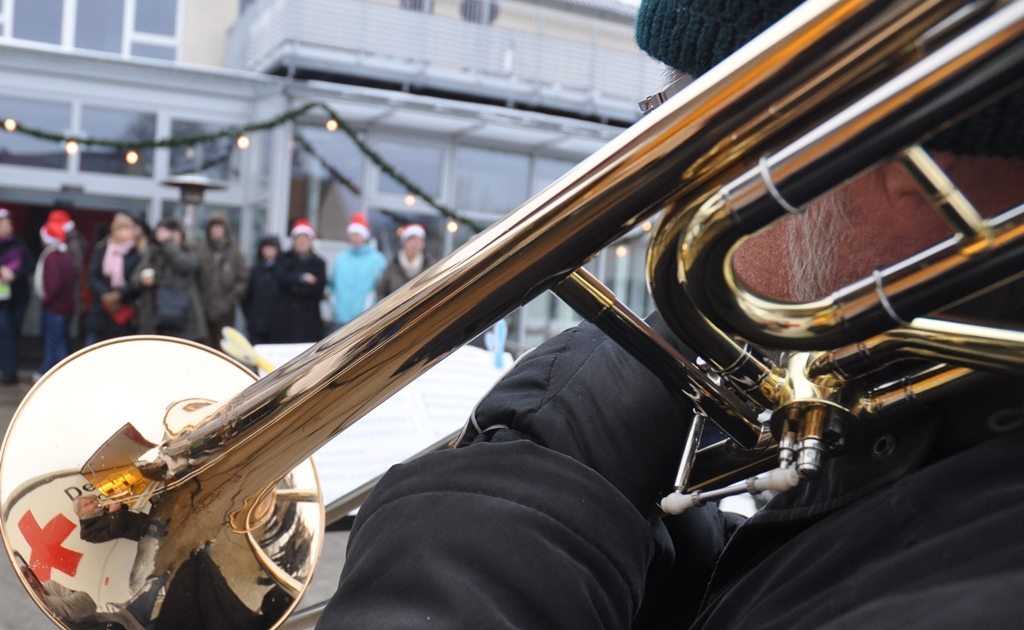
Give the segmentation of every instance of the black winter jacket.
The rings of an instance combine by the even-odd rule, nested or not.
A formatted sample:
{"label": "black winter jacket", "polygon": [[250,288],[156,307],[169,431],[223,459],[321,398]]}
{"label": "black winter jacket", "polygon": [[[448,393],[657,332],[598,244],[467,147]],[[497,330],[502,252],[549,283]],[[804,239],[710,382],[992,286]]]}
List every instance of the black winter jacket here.
{"label": "black winter jacket", "polygon": [[671,486],[673,461],[686,405],[653,387],[642,367],[588,324],[553,339],[525,357],[478,406],[474,420],[483,427],[495,426],[469,445],[392,468],[360,510],[351,536],[342,581],[317,628],[689,628],[728,629],[1015,628],[1024,616],[1024,465],[1024,396],[1015,382],[996,382],[865,430],[862,440],[869,445],[885,434],[896,449],[876,457],[869,446],[827,463],[821,479],[778,496],[748,522],[709,506],[664,519],[648,518],[659,490]]}
{"label": "black winter jacket", "polygon": [[252,269],[247,292],[242,304],[250,340],[254,343],[277,343],[283,339],[282,325],[285,311],[282,304],[282,288],[273,274],[273,269],[278,263],[277,259],[268,266],[262,259]]}
{"label": "black winter jacket", "polygon": [[[312,253],[306,256],[300,256],[293,251],[280,254],[278,264],[274,265],[272,272],[280,287],[283,297],[284,316],[282,324],[282,343],[317,342],[324,337],[323,323],[320,315],[319,304],[323,296],[326,283],[326,270],[324,260]],[[311,285],[300,278],[306,272],[313,274],[317,281]]]}

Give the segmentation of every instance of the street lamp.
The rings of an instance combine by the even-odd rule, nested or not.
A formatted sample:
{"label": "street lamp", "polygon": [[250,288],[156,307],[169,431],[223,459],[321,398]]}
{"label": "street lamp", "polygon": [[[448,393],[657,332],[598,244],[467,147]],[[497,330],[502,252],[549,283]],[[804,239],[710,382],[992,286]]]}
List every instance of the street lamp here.
{"label": "street lamp", "polygon": [[185,234],[191,239],[194,234],[196,207],[203,202],[204,195],[206,190],[219,190],[227,188],[226,183],[215,180],[205,175],[191,174],[172,176],[161,183],[165,185],[179,187],[181,194],[181,201],[184,206],[184,211],[182,221]]}

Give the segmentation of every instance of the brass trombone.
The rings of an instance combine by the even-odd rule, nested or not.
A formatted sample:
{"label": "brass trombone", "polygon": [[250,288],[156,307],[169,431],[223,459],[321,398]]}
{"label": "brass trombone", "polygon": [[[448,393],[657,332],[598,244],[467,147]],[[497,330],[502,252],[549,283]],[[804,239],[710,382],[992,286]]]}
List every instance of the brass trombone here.
{"label": "brass trombone", "polygon": [[[238,364],[199,346],[159,337],[127,338],[87,348],[48,373],[23,401],[6,436],[0,466],[0,524],[8,554],[26,557],[33,571],[46,565],[23,524],[34,509],[36,522],[69,513],[67,486],[98,493],[105,505],[126,504],[151,519],[152,536],[131,547],[115,537],[89,546],[79,565],[121,568],[95,584],[77,583],[100,607],[115,608],[158,593],[146,614],[154,616],[187,585],[174,581],[184,568],[216,572],[232,596],[267,628],[277,627],[292,612],[312,573],[324,528],[315,474],[307,460],[317,449],[411,380],[525,302],[550,288],[693,400],[699,410],[675,485],[677,494],[710,491],[777,465],[811,479],[848,433],[910,401],[966,382],[981,370],[1020,371],[1021,333],[924,319],[927,315],[1016,276],[1024,268],[1023,207],[989,220],[982,219],[916,143],[950,121],[1014,88],[1024,77],[1024,1],[820,0],[805,4],[662,105],[545,190],[360,317],[282,368],[256,382]],[[751,293],[732,272],[732,255],[744,239],[802,208],[817,196],[895,155],[958,232],[944,243],[821,300],[802,304],[781,303]],[[647,274],[656,305],[675,332],[708,363],[702,368],[683,359],[580,268],[590,257],[657,212],[663,212],[650,242]],[[22,573],[35,601],[59,626],[75,627],[55,595]],[[717,423],[729,440],[697,450],[703,419]],[[101,382],[117,374],[145,393],[123,400]],[[882,368],[908,357],[916,359],[899,379]],[[785,352],[776,364],[759,347]]]}

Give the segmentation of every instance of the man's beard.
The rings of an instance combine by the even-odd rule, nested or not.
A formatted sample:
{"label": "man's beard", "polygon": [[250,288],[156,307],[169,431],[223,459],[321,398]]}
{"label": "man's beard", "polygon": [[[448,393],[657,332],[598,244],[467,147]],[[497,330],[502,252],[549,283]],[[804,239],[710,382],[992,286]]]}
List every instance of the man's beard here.
{"label": "man's beard", "polygon": [[850,211],[852,205],[841,187],[816,199],[803,215],[791,217],[784,221],[785,234],[791,283],[790,294],[793,300],[805,301],[823,298],[835,290],[840,264],[837,245],[848,238],[851,226]]}

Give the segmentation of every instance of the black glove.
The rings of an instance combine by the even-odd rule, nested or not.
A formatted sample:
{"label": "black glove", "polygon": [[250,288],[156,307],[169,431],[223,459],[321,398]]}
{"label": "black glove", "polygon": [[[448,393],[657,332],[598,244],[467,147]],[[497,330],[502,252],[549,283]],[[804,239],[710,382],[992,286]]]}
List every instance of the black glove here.
{"label": "black glove", "polygon": [[[587,323],[559,335],[527,354],[478,404],[463,444],[482,433],[484,440],[504,426],[548,448],[571,457],[598,472],[628,498],[644,516],[651,514],[663,494],[671,487],[694,410],[689,400],[665,387],[660,380],[595,326]],[[659,315],[652,315],[647,322],[686,356],[695,357],[672,334]]]}

